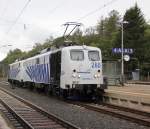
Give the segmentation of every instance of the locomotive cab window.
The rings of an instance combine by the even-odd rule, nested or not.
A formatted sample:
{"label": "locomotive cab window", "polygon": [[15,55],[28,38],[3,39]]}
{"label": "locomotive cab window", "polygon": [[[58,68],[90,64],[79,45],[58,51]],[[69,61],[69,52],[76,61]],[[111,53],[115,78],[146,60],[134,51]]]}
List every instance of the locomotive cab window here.
{"label": "locomotive cab window", "polygon": [[88,54],[89,60],[92,61],[99,61],[100,60],[99,53],[98,51],[89,51]]}
{"label": "locomotive cab window", "polygon": [[71,59],[76,61],[80,61],[84,60],[84,52],[81,50],[71,50],[70,53]]}

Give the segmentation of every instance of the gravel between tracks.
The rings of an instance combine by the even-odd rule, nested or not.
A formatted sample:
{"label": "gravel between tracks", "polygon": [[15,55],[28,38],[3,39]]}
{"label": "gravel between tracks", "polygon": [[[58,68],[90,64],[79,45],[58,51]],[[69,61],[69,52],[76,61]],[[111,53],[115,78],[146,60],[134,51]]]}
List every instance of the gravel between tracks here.
{"label": "gravel between tracks", "polygon": [[45,95],[34,92],[29,91],[28,89],[20,88],[16,87],[15,89],[10,89],[12,88],[8,85],[4,85],[0,83],[0,87],[4,88],[25,99],[30,101],[35,104],[41,107],[49,112],[54,114],[60,117],[65,120],[70,122],[83,129],[150,129],[150,127],[142,126],[128,121],[117,118],[104,114],[97,113],[93,111],[88,110],[78,106],[66,103],[60,100],[46,96]]}

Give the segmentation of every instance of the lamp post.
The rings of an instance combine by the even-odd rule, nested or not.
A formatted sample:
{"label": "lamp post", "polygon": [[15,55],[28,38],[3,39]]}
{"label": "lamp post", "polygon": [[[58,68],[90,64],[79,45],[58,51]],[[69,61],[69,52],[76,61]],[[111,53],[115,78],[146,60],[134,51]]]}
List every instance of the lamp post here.
{"label": "lamp post", "polygon": [[124,26],[122,25],[127,24],[129,23],[126,21],[122,21],[121,24],[121,34],[122,32],[121,37],[121,81],[123,87],[124,85]]}

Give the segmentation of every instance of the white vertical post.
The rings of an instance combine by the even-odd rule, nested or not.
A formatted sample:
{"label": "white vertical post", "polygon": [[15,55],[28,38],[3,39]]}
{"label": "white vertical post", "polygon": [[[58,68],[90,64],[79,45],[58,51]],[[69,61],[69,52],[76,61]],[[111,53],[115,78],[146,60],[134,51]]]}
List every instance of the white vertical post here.
{"label": "white vertical post", "polygon": [[123,32],[123,24],[124,24],[122,20],[121,24],[122,32],[121,45],[121,77],[122,87],[124,84],[124,59],[123,58],[124,54],[124,50],[123,37],[124,39]]}
{"label": "white vertical post", "polygon": [[121,82],[123,87],[124,83],[124,78],[125,80],[124,73],[124,28],[123,24],[127,24],[130,22],[126,21],[122,21],[121,24],[121,34],[122,32],[121,37]]}

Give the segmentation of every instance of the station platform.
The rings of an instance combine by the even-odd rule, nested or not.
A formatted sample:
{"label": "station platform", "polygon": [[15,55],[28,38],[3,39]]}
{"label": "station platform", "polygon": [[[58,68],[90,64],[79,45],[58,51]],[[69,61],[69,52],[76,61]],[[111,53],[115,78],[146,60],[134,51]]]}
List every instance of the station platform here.
{"label": "station platform", "polygon": [[1,116],[1,113],[0,116],[0,129],[11,129],[8,125],[4,118]]}
{"label": "station platform", "polygon": [[146,85],[150,85],[150,81],[136,81],[130,80],[132,81],[128,81],[127,84],[133,84]]}
{"label": "station platform", "polygon": [[150,112],[150,84],[129,83],[125,84],[125,86],[108,86],[108,89],[105,90],[105,93],[103,99],[106,103],[109,103],[122,106],[136,109],[148,112]]}
{"label": "station platform", "polygon": [[150,85],[145,84],[147,85],[143,84],[126,84],[123,86],[108,86],[108,89],[106,89],[107,93],[109,91],[114,91],[118,92],[116,91],[121,92],[121,91],[129,94],[135,94],[139,95],[137,94],[149,96],[150,98]]}

